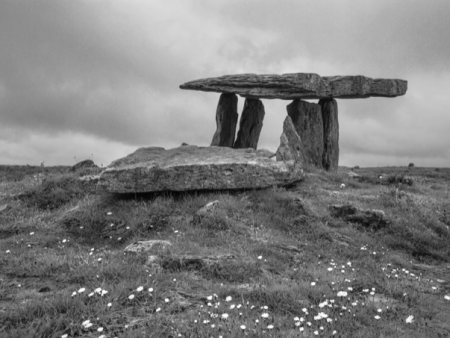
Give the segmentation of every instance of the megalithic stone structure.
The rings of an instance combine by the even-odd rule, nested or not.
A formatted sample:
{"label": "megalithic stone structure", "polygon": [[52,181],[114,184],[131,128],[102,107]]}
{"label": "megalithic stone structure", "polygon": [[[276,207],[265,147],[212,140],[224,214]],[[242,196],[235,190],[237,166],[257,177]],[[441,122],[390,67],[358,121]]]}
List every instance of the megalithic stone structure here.
{"label": "megalithic stone structure", "polygon": [[211,146],[217,146],[228,147],[232,148],[235,140],[236,127],[238,118],[237,107],[238,103],[238,99],[236,95],[232,93],[223,93],[220,97],[217,108],[216,113],[216,122],[217,128],[212,140]]}
{"label": "megalithic stone structure", "polygon": [[243,111],[240,120],[239,125],[239,129],[236,140],[234,144],[233,148],[252,148],[256,150],[260,135],[263,124],[263,120],[265,115],[264,107],[262,101],[258,99],[246,99],[244,105]]}
{"label": "megalithic stone structure", "polygon": [[320,168],[322,167],[322,156],[324,149],[324,133],[323,135],[324,127],[322,117],[321,107],[319,104],[311,103],[298,99],[297,99],[287,106],[287,111],[288,115],[291,119],[297,133],[300,137],[302,142],[307,163]]}
{"label": "megalithic stone structure", "polygon": [[[291,73],[282,75],[272,74],[241,74],[201,79],[181,84],[181,89],[215,92],[239,95],[247,99],[240,121],[240,129],[233,148],[245,148],[250,147],[256,150],[264,116],[264,108],[260,99],[271,99],[294,100],[288,107],[288,113],[303,144],[305,157],[308,163],[327,170],[334,171],[338,169],[339,153],[339,135],[338,112],[336,98],[345,99],[354,99],[374,97],[386,97],[390,98],[404,95],[407,90],[407,81],[399,79],[374,79],[360,75],[352,76],[334,76],[322,77],[314,73]],[[315,104],[304,101],[306,99],[320,99],[319,104]],[[226,136],[226,144],[231,144]],[[322,128],[320,128],[320,119],[322,119]],[[217,142],[215,136],[212,142]]]}
{"label": "megalithic stone structure", "polygon": [[335,171],[338,169],[339,157],[339,133],[338,112],[338,108],[336,100],[332,99],[322,99],[318,101],[321,108],[323,124],[324,146],[322,161],[323,168],[329,171]]}

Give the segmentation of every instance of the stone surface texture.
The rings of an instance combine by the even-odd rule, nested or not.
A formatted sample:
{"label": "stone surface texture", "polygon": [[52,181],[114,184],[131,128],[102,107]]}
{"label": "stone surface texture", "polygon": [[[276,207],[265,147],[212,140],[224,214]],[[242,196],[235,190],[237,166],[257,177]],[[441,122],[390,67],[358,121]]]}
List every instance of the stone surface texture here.
{"label": "stone surface texture", "polygon": [[239,129],[236,140],[233,147],[237,149],[242,148],[252,148],[256,150],[263,124],[263,120],[265,115],[264,107],[262,101],[258,99],[246,99],[244,105],[243,111],[240,120],[239,125]]}
{"label": "stone surface texture", "polygon": [[217,128],[210,146],[234,147],[233,146],[235,139],[236,128],[238,117],[237,109],[238,103],[238,99],[235,94],[223,93],[220,97],[217,108],[216,113],[216,122]]}
{"label": "stone surface texture", "polygon": [[92,160],[88,159],[77,163],[68,170],[73,171],[77,171],[82,169],[91,168],[98,168],[98,167]]}
{"label": "stone surface texture", "polygon": [[291,161],[289,160],[297,161],[303,164],[306,162],[306,156],[305,158],[304,148],[301,137],[299,136],[297,132],[290,116],[287,116],[283,124],[283,132],[280,138],[280,145],[276,153],[276,160],[279,161]]}
{"label": "stone surface texture", "polygon": [[370,209],[362,209],[350,204],[345,205],[331,205],[330,208],[331,213],[334,217],[342,219],[347,222],[357,223],[365,227],[371,228],[375,230],[378,230],[383,228],[390,224],[390,221],[382,210]]}
{"label": "stone surface texture", "polygon": [[241,74],[202,79],[191,81],[181,85],[181,89],[218,92],[223,93],[234,93],[246,98],[269,99],[284,99],[288,100],[301,99],[346,98],[389,97],[393,97],[404,95],[407,89],[407,81],[398,79],[374,79],[363,76],[340,76],[322,77],[317,74],[311,73],[290,73],[292,74],[274,75]]}
{"label": "stone surface texture", "polygon": [[333,99],[323,99],[318,102],[321,107],[323,124],[323,128],[324,147],[322,161],[323,168],[329,171],[337,171],[338,167],[339,159],[339,133],[338,112],[337,101]]}
{"label": "stone surface texture", "polygon": [[149,253],[160,254],[169,253],[172,246],[172,242],[165,240],[147,240],[143,241],[138,241],[127,246],[124,250],[124,252],[131,253],[144,253],[142,252]]}
{"label": "stone surface texture", "polygon": [[304,178],[302,164],[294,161],[278,162],[260,155],[254,149],[234,149],[226,147],[208,147],[184,146],[168,150],[158,147],[141,148],[124,158],[115,161],[103,171],[97,184],[98,190],[116,193],[139,193],[165,191],[212,190],[233,189],[249,189],[269,187],[275,185],[287,185]]}
{"label": "stone surface texture", "polygon": [[287,111],[288,115],[292,120],[294,127],[301,139],[303,145],[306,162],[319,168],[322,168],[322,159],[324,148],[324,126],[322,118],[321,106],[317,104],[297,99],[287,106]]}

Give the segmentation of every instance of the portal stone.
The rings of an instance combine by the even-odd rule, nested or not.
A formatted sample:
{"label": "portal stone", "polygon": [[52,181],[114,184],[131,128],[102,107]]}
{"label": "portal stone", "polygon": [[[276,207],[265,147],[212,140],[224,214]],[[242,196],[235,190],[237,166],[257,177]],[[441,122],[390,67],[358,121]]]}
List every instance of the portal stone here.
{"label": "portal stone", "polygon": [[297,99],[287,106],[287,111],[295,127],[295,129],[300,137],[303,145],[305,157],[307,163],[316,167],[322,168],[322,157],[324,149],[324,136],[323,132],[324,130],[322,118],[321,107],[319,104],[311,103]]}
{"label": "portal stone", "polygon": [[322,99],[318,102],[321,107],[323,123],[323,131],[324,149],[323,153],[322,162],[324,169],[331,171],[337,171],[338,167],[339,157],[339,133],[338,112],[337,101],[333,99]]}
{"label": "portal stone", "polygon": [[263,124],[263,120],[265,115],[264,107],[262,101],[258,99],[246,99],[245,101],[243,110],[239,125],[239,129],[236,140],[234,144],[233,148],[252,148],[256,150],[259,138]]}
{"label": "portal stone", "polygon": [[234,147],[233,146],[235,140],[236,124],[237,126],[238,115],[237,111],[238,99],[236,95],[231,93],[223,93],[220,97],[217,108],[216,113],[216,120],[217,128],[212,140],[211,146]]}
{"label": "portal stone", "polygon": [[280,138],[280,145],[276,153],[276,161],[287,161],[294,160],[295,162],[299,162],[303,164],[306,162],[305,158],[304,149],[302,141],[295,128],[293,124],[292,120],[290,116],[286,116],[285,120],[283,124],[283,132]]}

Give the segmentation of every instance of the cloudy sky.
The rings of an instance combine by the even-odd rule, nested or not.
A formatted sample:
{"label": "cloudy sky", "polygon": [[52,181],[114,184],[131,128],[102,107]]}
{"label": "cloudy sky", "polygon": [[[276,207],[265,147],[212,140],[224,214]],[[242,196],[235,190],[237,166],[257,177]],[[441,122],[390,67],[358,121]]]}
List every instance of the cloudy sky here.
{"label": "cloudy sky", "polygon": [[[376,78],[399,78],[409,81],[406,96],[394,98],[375,98],[356,100],[338,100],[340,131],[340,165],[369,166],[405,165],[450,167],[450,0],[390,0],[304,0],[191,0],[126,0],[1,0],[0,5],[0,164],[23,164],[38,165],[43,159],[47,165],[71,165],[80,160],[92,157],[96,163],[105,165],[143,146],[175,147],[183,143],[209,146],[215,130],[215,111],[220,94],[181,90],[178,85],[194,79],[240,73],[280,74],[297,72],[316,73],[323,76],[338,75],[363,75]],[[264,100],[266,115],[258,147],[276,151],[288,101]],[[239,98],[239,112],[245,99]]]}

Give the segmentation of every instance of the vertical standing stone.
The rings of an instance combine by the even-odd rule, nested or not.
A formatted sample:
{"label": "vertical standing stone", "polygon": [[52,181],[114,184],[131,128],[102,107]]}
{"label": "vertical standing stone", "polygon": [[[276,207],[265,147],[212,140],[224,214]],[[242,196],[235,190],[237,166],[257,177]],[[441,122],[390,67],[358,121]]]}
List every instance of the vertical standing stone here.
{"label": "vertical standing stone", "polygon": [[296,162],[300,162],[303,166],[305,163],[305,157],[303,144],[301,139],[296,130],[291,118],[287,115],[283,124],[283,132],[280,138],[280,145],[276,153],[276,161],[288,161],[293,160]]}
{"label": "vertical standing stone", "polygon": [[335,99],[321,99],[318,104],[321,106],[323,122],[324,134],[324,139],[323,166],[326,170],[333,171],[337,171],[338,167],[339,157],[339,133],[338,114],[338,110],[337,103]]}
{"label": "vertical standing stone", "polygon": [[235,138],[236,127],[238,118],[237,107],[238,99],[236,95],[232,93],[223,93],[220,97],[217,108],[216,113],[216,122],[217,128],[212,140],[211,145],[212,146],[233,147],[233,145]]}
{"label": "vertical standing stone", "polygon": [[247,98],[244,104],[244,108],[240,120],[239,125],[239,129],[236,140],[233,147],[236,148],[252,148],[256,150],[259,138],[263,124],[263,120],[265,115],[264,107],[260,99],[253,99]]}
{"label": "vertical standing stone", "polygon": [[307,163],[317,167],[322,168],[322,156],[324,148],[323,130],[324,130],[320,105],[303,101],[299,99],[295,99],[292,103],[287,106],[287,111],[289,118],[290,116],[297,132],[301,139],[304,149],[305,156]]}

